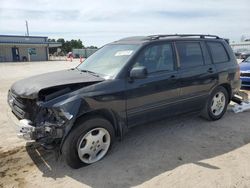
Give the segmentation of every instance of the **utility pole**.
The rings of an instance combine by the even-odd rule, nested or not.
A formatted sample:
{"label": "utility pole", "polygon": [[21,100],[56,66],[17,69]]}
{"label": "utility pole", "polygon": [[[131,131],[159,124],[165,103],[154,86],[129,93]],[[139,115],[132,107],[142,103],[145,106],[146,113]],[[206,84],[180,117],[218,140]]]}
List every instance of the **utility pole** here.
{"label": "utility pole", "polygon": [[28,25],[28,21],[26,19],[26,35],[29,36],[29,30]]}

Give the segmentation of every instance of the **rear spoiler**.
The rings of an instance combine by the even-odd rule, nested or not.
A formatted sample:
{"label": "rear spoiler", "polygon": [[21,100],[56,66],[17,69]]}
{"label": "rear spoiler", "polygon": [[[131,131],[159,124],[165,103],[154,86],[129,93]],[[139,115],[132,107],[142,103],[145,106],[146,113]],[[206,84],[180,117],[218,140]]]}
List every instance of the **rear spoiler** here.
{"label": "rear spoiler", "polygon": [[225,38],[224,39],[229,45],[229,39]]}

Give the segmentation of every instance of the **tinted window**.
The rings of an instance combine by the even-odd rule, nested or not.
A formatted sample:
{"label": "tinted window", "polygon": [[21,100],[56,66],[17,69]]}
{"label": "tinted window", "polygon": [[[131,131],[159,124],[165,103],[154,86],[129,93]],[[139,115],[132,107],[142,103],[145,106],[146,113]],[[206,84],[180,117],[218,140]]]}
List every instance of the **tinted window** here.
{"label": "tinted window", "polygon": [[174,61],[172,48],[171,44],[156,44],[158,45],[153,45],[143,50],[139,55],[136,60],[136,62],[134,65],[134,67],[141,66],[145,66],[147,69],[148,73],[150,73],[160,71],[169,71],[174,70]]}
{"label": "tinted window", "polygon": [[245,63],[250,63],[250,56],[243,61]]}
{"label": "tinted window", "polygon": [[202,51],[201,50],[200,43],[196,42],[177,42],[176,45],[178,52],[180,63],[180,67],[183,68],[187,68],[192,67],[199,66],[204,64],[203,61]]}
{"label": "tinted window", "polygon": [[214,63],[218,63],[227,62],[229,59],[225,49],[223,45],[221,44],[223,43],[215,42],[207,42],[208,45],[211,52],[212,58]]}

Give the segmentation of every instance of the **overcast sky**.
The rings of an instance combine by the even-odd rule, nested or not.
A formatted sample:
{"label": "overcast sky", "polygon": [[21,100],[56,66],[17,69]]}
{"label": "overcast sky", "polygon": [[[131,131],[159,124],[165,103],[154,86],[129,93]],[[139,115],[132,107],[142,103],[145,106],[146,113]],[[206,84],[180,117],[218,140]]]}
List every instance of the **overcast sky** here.
{"label": "overcast sky", "polygon": [[123,37],[154,34],[193,33],[216,34],[237,41],[239,41],[242,34],[250,36],[250,0],[167,0],[90,0],[0,0],[0,34],[6,34],[25,35],[25,20],[28,20],[29,24],[30,35],[36,35],[49,36],[49,38],[81,39],[85,45],[95,45],[99,46]]}

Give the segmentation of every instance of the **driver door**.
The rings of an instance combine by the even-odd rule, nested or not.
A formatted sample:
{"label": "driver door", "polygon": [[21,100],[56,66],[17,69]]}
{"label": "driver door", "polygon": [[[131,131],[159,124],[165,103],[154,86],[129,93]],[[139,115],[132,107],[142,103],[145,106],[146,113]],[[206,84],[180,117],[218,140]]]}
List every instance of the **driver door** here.
{"label": "driver door", "polygon": [[148,74],[146,78],[141,79],[127,80],[126,87],[127,87],[126,94],[127,106],[126,104],[127,112],[127,116],[128,126],[132,126],[143,123],[166,116],[174,114],[179,111],[177,103],[179,96],[180,90],[179,81],[179,77],[178,73],[176,69],[176,60],[174,52],[172,43],[168,42],[152,44],[143,49],[136,58],[132,68],[138,66],[143,66],[147,68]]}

